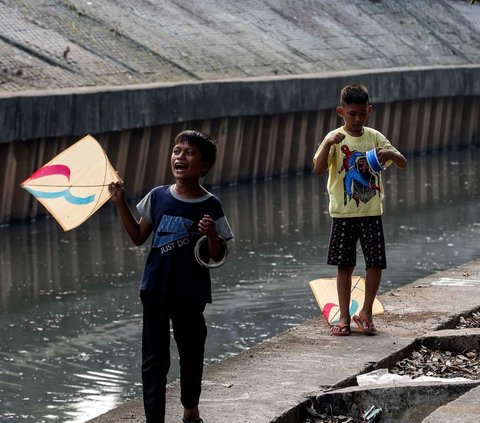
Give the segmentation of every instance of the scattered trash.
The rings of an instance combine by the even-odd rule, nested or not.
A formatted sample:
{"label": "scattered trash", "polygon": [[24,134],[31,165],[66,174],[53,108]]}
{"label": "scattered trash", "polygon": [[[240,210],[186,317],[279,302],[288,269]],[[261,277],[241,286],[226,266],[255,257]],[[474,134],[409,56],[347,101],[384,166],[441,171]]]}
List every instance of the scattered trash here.
{"label": "scattered trash", "polygon": [[319,417],[309,418],[308,418],[303,422],[306,423],[362,423],[363,421],[364,420],[354,419],[354,418],[342,415],[336,416],[330,416],[326,414],[319,414]]}
{"label": "scattered trash", "polygon": [[331,405],[329,411],[325,410],[321,412],[317,411],[311,406],[306,408],[311,417],[306,419],[303,423],[372,423],[376,418],[383,410],[379,407],[373,406],[368,410],[363,412],[360,417],[347,416],[342,414],[334,415]]}
{"label": "scattered trash", "polygon": [[480,379],[480,350],[472,350],[460,352],[454,352],[446,350],[432,350],[422,345],[418,350],[413,351],[410,356],[398,362],[390,371],[387,369],[378,369],[368,373],[357,376],[357,385],[367,387],[365,386],[394,384],[392,385],[420,382],[461,382]]}
{"label": "scattered trash", "polygon": [[475,312],[470,315],[471,316],[463,317],[465,316],[460,316],[460,318],[459,322],[456,327],[457,329],[468,328],[480,328],[480,312]]}
{"label": "scattered trash", "polygon": [[[357,384],[361,387],[366,387],[374,385],[402,385],[423,382],[450,383],[455,382],[467,382],[480,379],[480,350],[474,349],[459,352],[446,350],[430,349],[422,345],[407,357],[396,363],[391,370],[384,368],[375,370],[371,372],[357,376]],[[310,416],[302,423],[373,423],[383,412],[382,408],[373,405],[359,416],[357,407],[357,414],[349,416],[340,413],[334,414],[332,409],[317,409],[313,404],[306,409]],[[461,317],[457,327],[465,328],[480,327],[480,311],[467,317]]]}
{"label": "scattered trash", "polygon": [[376,417],[382,412],[382,408],[373,406],[367,411],[363,413],[361,417],[363,418],[362,423],[368,423],[373,422]]}
{"label": "scattered trash", "polygon": [[408,375],[414,378],[422,376],[437,376],[445,378],[463,377],[470,379],[480,379],[480,350],[472,350],[461,352],[454,352],[446,350],[432,350],[422,345],[419,350],[414,351],[410,356],[398,362],[392,370],[392,373],[400,375]]}

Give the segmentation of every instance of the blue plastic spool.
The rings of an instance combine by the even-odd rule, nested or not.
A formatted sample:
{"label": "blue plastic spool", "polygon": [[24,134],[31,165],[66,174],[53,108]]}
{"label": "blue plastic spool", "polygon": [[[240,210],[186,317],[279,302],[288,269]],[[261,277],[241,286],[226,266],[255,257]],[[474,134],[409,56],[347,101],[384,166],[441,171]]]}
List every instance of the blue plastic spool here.
{"label": "blue plastic spool", "polygon": [[366,158],[369,166],[372,171],[377,173],[381,171],[386,169],[386,167],[382,166],[377,156],[376,149],[372,149],[366,152]]}

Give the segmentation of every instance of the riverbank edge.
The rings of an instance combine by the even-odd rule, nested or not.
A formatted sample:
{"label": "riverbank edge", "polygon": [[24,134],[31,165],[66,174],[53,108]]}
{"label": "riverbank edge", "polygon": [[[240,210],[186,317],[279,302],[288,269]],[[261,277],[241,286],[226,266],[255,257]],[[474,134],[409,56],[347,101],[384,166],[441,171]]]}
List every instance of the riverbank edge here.
{"label": "riverbank edge", "polygon": [[[376,317],[379,334],[374,337],[366,337],[354,331],[350,337],[332,337],[322,316],[307,321],[300,325],[220,363],[205,367],[203,388],[200,409],[206,423],[229,422],[234,423],[295,422],[300,405],[308,398],[319,394],[333,387],[348,386],[358,374],[370,371],[375,364],[412,343],[416,338],[444,327],[459,315],[468,314],[480,307],[478,288],[480,284],[480,259],[478,259],[428,276],[380,296],[386,310],[385,314]],[[93,423],[144,422],[142,399],[137,398],[89,421]],[[167,389],[167,423],[181,422],[181,412],[179,380],[170,383]]]}

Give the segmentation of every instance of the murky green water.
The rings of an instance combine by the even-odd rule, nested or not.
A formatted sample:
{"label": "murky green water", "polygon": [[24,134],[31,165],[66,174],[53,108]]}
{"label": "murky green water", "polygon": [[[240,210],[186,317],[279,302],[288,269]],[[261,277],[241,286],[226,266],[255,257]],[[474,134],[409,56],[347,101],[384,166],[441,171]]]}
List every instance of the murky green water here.
{"label": "murky green water", "polygon": [[[0,421],[47,422],[83,422],[141,394],[140,375],[140,350],[141,310],[138,294],[138,283],[148,248],[133,247],[124,232],[113,208],[106,206],[80,228],[66,233],[52,220],[43,219],[27,224],[15,224],[0,229]],[[214,302],[206,311],[209,330],[206,353],[209,364],[239,352],[320,313],[308,285],[310,279],[335,276],[335,268],[324,265],[330,225],[325,188],[326,180],[310,174],[211,190],[222,199],[236,238],[232,244],[229,261],[220,269],[213,270]],[[408,170],[388,169],[385,175],[387,195],[384,220],[389,268],[384,274],[381,293],[409,283],[423,276],[478,258],[480,254],[480,186],[476,172],[480,165],[480,148],[447,152],[431,156],[410,157]],[[178,376],[178,365],[173,359],[170,380]],[[364,268],[359,256],[359,272]]]}

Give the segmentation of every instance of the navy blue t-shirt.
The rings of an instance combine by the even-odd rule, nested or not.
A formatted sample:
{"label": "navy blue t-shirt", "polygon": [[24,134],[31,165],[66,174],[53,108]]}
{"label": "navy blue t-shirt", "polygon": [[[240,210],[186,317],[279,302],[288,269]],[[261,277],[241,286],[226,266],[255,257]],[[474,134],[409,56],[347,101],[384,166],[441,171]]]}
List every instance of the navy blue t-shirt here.
{"label": "navy blue t-shirt", "polygon": [[218,235],[226,240],[234,238],[219,199],[210,193],[200,198],[192,200],[183,198],[176,193],[173,185],[156,187],[145,196],[137,206],[140,216],[153,226],[153,235],[151,248],[146,262],[141,284],[141,290],[152,291],[168,294],[193,302],[208,303],[212,301],[211,292],[211,282],[209,269],[200,265],[195,258],[194,253],[195,243],[203,236],[198,229],[198,224],[201,218],[206,214],[210,215],[215,222]]}

